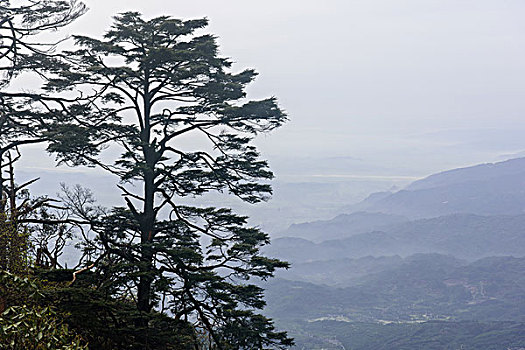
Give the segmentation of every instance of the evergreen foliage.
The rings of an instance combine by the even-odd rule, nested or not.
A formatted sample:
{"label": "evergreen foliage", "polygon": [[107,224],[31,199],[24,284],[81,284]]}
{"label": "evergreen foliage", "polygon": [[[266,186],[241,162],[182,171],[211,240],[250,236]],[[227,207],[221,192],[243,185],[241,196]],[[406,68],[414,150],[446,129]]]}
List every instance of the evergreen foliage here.
{"label": "evergreen foliage", "polygon": [[0,270],[8,271],[13,273],[22,274],[26,271],[29,264],[27,255],[29,247],[28,240],[29,233],[24,227],[17,227],[16,223],[9,219],[6,214],[0,212]]}
{"label": "evergreen foliage", "polygon": [[70,329],[64,321],[65,314],[59,313],[52,307],[44,306],[44,295],[37,285],[27,277],[23,278],[4,272],[0,272],[0,349],[16,350],[21,349],[35,350],[46,349],[79,350],[87,349],[87,345],[80,336]]}
{"label": "evergreen foliage", "polygon": [[81,338],[71,333],[67,325],[62,322],[60,316],[50,308],[32,308],[25,305],[10,307],[0,315],[0,349],[16,349],[39,350],[50,349],[75,350],[88,349],[86,344],[82,342]]}
{"label": "evergreen foliage", "polygon": [[[64,315],[64,322],[90,344],[88,348],[100,350],[125,349],[147,349],[194,350],[197,336],[192,326],[186,322],[174,320],[157,312],[151,312],[146,315],[139,312],[132,300],[117,298],[106,289],[98,286],[99,280],[94,273],[87,271],[78,275],[78,279],[72,284],[70,279],[75,270],[53,270],[43,269],[36,272],[37,279],[46,282],[42,292],[46,299],[53,307]],[[136,321],[147,318],[147,326],[141,327],[136,325]]]}

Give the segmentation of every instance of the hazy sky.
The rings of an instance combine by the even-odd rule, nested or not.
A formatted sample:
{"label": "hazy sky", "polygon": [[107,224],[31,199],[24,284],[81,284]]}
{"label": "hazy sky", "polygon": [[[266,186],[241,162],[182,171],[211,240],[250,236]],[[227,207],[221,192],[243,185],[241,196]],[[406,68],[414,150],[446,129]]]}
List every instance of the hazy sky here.
{"label": "hazy sky", "polygon": [[[293,176],[298,172],[310,175],[352,176],[356,174],[400,176],[419,176],[453,167],[496,160],[525,150],[525,23],[523,19],[525,4],[524,0],[279,0],[254,1],[238,0],[175,1],[151,0],[85,0],[91,11],[67,29],[70,33],[100,36],[111,24],[111,16],[123,11],[138,10],[147,17],[166,15],[183,18],[207,17],[210,21],[209,31],[220,37],[221,53],[235,61],[235,69],[254,68],[261,74],[249,91],[254,98],[276,95],[292,120],[285,127],[257,141],[265,155],[273,163],[278,175]],[[296,170],[290,159],[300,160],[304,167]]]}

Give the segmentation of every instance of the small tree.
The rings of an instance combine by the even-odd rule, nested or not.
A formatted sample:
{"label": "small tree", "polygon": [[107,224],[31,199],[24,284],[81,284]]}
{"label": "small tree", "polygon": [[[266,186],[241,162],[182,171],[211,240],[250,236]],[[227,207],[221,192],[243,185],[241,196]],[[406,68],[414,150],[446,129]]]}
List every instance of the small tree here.
{"label": "small tree", "polygon": [[26,190],[23,189],[30,183],[19,186],[15,183],[14,169],[13,165],[17,158],[13,158],[10,151],[8,157],[7,170],[9,181],[8,185],[4,187],[4,195],[0,203],[0,270],[6,271],[17,274],[22,274],[27,271],[29,264],[28,258],[29,244],[29,236],[27,228],[20,224],[20,220],[28,216],[32,211],[32,205],[37,203],[31,203]]}
{"label": "small tree", "polygon": [[[233,213],[230,209],[184,205],[182,201],[201,196],[211,191],[227,192],[249,203],[265,200],[272,192],[267,181],[274,176],[251,143],[255,135],[273,130],[287,120],[274,98],[257,101],[245,101],[245,87],[257,74],[251,69],[235,74],[230,73],[231,62],[219,56],[215,37],[196,33],[207,25],[206,19],[184,21],[165,16],[146,21],[138,13],[128,12],[115,17],[115,23],[102,40],[81,36],[74,37],[81,49],[67,54],[69,66],[47,84],[48,90],[65,91],[76,89],[82,92],[52,133],[46,135],[51,141],[48,150],[56,154],[59,161],[71,165],[98,166],[118,176],[126,207],[118,207],[105,214],[89,209],[89,194],[72,191],[66,192],[66,197],[76,214],[91,222],[92,229],[98,233],[96,240],[87,244],[99,248],[98,273],[112,291],[134,301],[139,311],[147,315],[154,309],[171,315],[176,319],[191,321],[209,337],[209,347],[215,349],[261,349],[269,347],[286,347],[293,343],[284,332],[276,332],[271,321],[255,312],[264,306],[263,289],[247,282],[251,277],[269,278],[276,268],[288,267],[287,263],[261,256],[260,247],[269,243],[269,237],[257,228],[247,226],[247,218]],[[109,156],[99,156],[104,147],[121,148],[120,156],[108,162]],[[191,148],[183,140],[193,140],[197,145]],[[147,330],[147,324],[139,319],[137,325]],[[87,91],[95,91],[94,95],[86,96]]]}

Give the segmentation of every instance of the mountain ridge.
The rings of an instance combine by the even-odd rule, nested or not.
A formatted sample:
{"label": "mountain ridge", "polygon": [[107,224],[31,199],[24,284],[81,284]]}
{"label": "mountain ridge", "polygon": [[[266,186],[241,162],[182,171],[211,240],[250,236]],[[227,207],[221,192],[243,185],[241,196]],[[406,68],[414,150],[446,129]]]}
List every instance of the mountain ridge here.
{"label": "mountain ridge", "polygon": [[496,163],[489,163],[463,168],[454,169],[431,175],[423,179],[416,181],[399,191],[391,193],[373,193],[361,202],[344,208],[344,212],[363,211],[405,216],[414,219],[435,217],[455,213],[469,213],[483,215],[517,215],[525,213],[525,158],[518,158]]}

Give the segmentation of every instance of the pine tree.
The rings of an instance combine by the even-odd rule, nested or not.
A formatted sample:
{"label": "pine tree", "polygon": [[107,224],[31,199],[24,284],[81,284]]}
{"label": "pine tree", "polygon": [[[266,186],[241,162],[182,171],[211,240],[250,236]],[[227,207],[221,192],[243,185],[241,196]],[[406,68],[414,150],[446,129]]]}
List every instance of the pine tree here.
{"label": "pine tree", "polygon": [[[70,95],[77,90],[78,96],[47,136],[50,141],[48,151],[56,154],[58,161],[70,165],[97,166],[117,176],[126,205],[105,212],[89,206],[90,194],[78,189],[66,192],[65,197],[76,214],[89,222],[97,238],[85,243],[91,257],[96,256],[97,273],[102,280],[101,284],[113,294],[134,301],[138,310],[144,315],[157,311],[170,315],[175,319],[193,322],[196,330],[204,334],[210,349],[249,349],[284,348],[292,344],[286,333],[275,331],[272,321],[257,313],[265,306],[262,288],[249,281],[254,278],[269,279],[277,268],[287,268],[288,263],[262,256],[260,248],[270,242],[267,234],[247,224],[247,218],[236,214],[228,208],[191,206],[192,199],[214,192],[227,193],[251,204],[266,200],[271,193],[269,181],[273,176],[266,161],[260,159],[252,140],[258,134],[268,132],[282,125],[287,119],[274,98],[255,101],[246,100],[245,86],[257,76],[253,69],[231,74],[231,61],[219,56],[215,36],[198,33],[208,24],[206,19],[184,21],[164,16],[145,21],[136,11],[117,15],[113,25],[102,40],[79,35],[75,39],[80,48],[67,54],[66,68],[47,84],[47,90]],[[148,325],[145,317],[136,321],[136,326],[147,332]],[[120,155],[111,159],[118,148]],[[100,153],[109,147],[110,152]]]}

